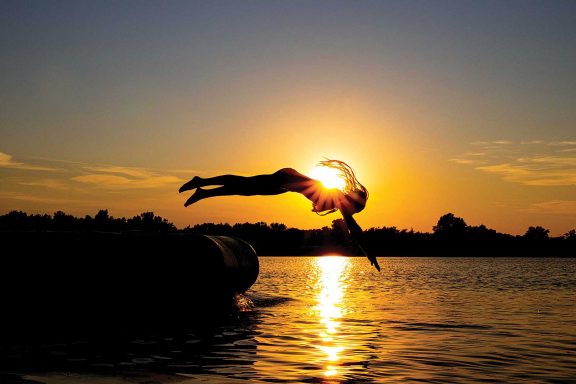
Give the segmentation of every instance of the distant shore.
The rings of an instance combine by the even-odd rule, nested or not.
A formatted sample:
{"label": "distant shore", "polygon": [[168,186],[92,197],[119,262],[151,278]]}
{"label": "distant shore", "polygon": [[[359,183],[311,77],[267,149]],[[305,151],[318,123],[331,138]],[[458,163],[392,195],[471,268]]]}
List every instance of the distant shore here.
{"label": "distant shore", "polygon": [[[204,223],[180,229],[166,219],[147,211],[131,218],[116,218],[109,215],[108,210],[100,210],[95,216],[75,217],[58,210],[53,215],[29,214],[19,211],[12,211],[0,217],[0,238],[6,245],[16,236],[24,243],[32,243],[57,236],[63,241],[84,242],[113,241],[116,247],[126,243],[123,239],[133,240],[136,235],[149,240],[156,238],[161,242],[170,242],[169,236],[200,235],[225,236],[238,238],[249,242],[259,255],[280,256],[298,256],[331,254],[354,255],[358,253],[353,247],[346,225],[342,219],[333,219],[331,227],[304,230],[289,227],[281,223]],[[512,235],[498,232],[483,225],[471,226],[450,212],[439,218],[431,233],[388,227],[367,228],[363,231],[362,246],[369,254],[381,256],[532,256],[547,257],[551,256],[576,257],[576,230],[572,229],[562,236],[554,237],[549,236],[549,230],[540,226],[530,226],[523,235]],[[67,233],[69,237],[58,235]]]}
{"label": "distant shore", "polygon": [[[430,235],[421,239],[404,238],[382,238],[367,231],[365,235],[365,249],[368,253],[379,256],[436,257],[576,257],[576,242],[562,239],[533,240],[520,237],[501,238],[492,240],[441,238]],[[150,252],[169,246],[171,252],[184,255],[192,251],[180,246],[179,238],[203,234],[182,232],[166,233],[152,233],[140,231],[114,232],[89,231],[0,231],[0,241],[9,249],[18,249],[19,254],[38,254],[41,248],[42,254],[53,253],[64,247],[89,250],[96,243],[101,248],[107,248],[109,253],[118,253],[119,259],[129,250],[130,244],[140,241],[150,245]],[[268,236],[264,235],[226,233],[227,236],[239,238],[249,242],[260,256],[316,256],[327,255],[362,256],[357,253],[350,242],[345,236],[341,236],[340,243],[331,236],[313,239],[314,243],[304,237],[296,240],[288,233],[273,233]],[[78,252],[78,258],[82,258],[82,252]],[[217,235],[212,232],[208,235]]]}

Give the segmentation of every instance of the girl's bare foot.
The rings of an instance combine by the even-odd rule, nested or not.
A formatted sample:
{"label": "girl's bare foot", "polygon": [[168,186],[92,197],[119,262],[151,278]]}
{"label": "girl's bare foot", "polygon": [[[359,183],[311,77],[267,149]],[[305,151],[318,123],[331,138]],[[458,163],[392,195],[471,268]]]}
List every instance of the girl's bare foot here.
{"label": "girl's bare foot", "polygon": [[189,181],[180,187],[179,192],[179,193],[197,188],[201,186],[200,184],[201,178],[197,176],[195,176]]}
{"label": "girl's bare foot", "polygon": [[206,197],[205,194],[206,191],[198,187],[193,195],[185,202],[184,206],[186,207]]}

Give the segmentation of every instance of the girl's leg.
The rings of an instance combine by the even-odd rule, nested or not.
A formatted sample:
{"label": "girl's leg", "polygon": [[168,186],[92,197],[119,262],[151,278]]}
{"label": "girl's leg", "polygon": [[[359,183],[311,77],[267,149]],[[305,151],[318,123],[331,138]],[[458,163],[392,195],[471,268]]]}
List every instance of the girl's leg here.
{"label": "girl's leg", "polygon": [[223,175],[215,177],[207,178],[201,178],[196,176],[192,179],[183,185],[179,190],[180,193],[186,191],[205,186],[235,184],[239,184],[243,182],[246,177],[239,176],[235,175]]}
{"label": "girl's leg", "polygon": [[[274,175],[261,175],[249,177],[244,177],[232,175],[227,175],[204,179],[201,179],[195,187],[197,189],[193,196],[189,198],[185,205],[187,206],[205,198],[219,196],[240,195],[244,196],[261,195],[275,195],[287,192],[287,189],[284,188],[277,177]],[[201,187],[207,185],[213,185],[213,183],[225,183],[221,187],[209,189],[202,189]]]}
{"label": "girl's leg", "polygon": [[[248,177],[233,175],[225,175],[208,178],[195,177],[180,188],[180,192],[197,188],[196,193],[186,202],[185,207],[205,198],[218,196],[239,195],[247,196],[258,195],[274,195],[283,193],[289,191],[301,193],[310,199],[314,201],[314,197],[318,192],[319,182],[304,175],[291,168],[285,168],[278,171],[273,174]],[[222,185],[222,187],[205,190],[201,188],[203,186]]]}
{"label": "girl's leg", "polygon": [[234,188],[234,187],[223,186],[218,188],[207,189],[197,188],[194,194],[188,199],[184,205],[186,207],[200,200],[207,198],[221,196],[226,196],[239,195],[243,196],[262,195],[274,195],[281,194],[287,192],[287,190],[281,188],[275,189],[268,189],[256,191],[241,189]]}
{"label": "girl's leg", "polygon": [[181,192],[207,186],[236,186],[241,187],[250,184],[254,184],[279,185],[284,187],[289,186],[291,191],[299,192],[302,188],[302,184],[308,184],[315,181],[291,168],[284,168],[270,175],[262,175],[250,177],[246,177],[234,175],[225,175],[207,178],[203,178],[196,176],[182,186],[178,191]]}
{"label": "girl's leg", "polygon": [[245,183],[249,177],[246,177],[234,175],[224,175],[220,176],[206,178],[198,178],[199,187],[210,186],[214,186],[223,185],[221,186],[230,185],[239,185]]}

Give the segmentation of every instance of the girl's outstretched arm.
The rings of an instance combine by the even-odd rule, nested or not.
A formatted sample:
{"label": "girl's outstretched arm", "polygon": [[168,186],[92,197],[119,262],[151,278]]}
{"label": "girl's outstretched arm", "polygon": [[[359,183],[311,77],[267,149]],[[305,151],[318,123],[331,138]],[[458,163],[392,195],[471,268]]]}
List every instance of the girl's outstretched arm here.
{"label": "girl's outstretched arm", "polygon": [[353,218],[352,215],[347,214],[343,214],[343,217],[349,231],[352,240],[354,244],[369,260],[374,267],[380,272],[380,267],[376,258],[372,255],[368,255],[361,245],[362,244],[363,232],[361,228]]}

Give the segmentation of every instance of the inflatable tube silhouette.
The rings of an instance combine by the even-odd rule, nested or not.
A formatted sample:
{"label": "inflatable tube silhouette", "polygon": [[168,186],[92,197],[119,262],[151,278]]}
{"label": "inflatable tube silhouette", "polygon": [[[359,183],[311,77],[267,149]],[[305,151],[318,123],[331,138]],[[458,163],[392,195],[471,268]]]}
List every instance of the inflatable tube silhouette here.
{"label": "inflatable tube silhouette", "polygon": [[252,247],[242,240],[229,237],[174,234],[56,233],[0,233],[5,249],[13,249],[2,257],[4,276],[0,281],[0,300],[3,316],[0,320],[0,333],[32,335],[62,333],[107,333],[127,330],[186,327],[192,324],[209,323],[216,317],[229,312],[235,294],[244,292],[256,281],[259,271],[258,256]]}
{"label": "inflatable tube silhouette", "polygon": [[258,277],[259,269],[259,264],[257,255],[252,246],[248,243],[239,239],[223,236],[207,236],[219,249],[226,274],[232,279],[229,281],[235,293],[243,293],[252,286]]}

